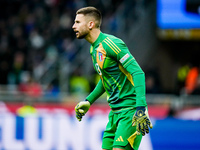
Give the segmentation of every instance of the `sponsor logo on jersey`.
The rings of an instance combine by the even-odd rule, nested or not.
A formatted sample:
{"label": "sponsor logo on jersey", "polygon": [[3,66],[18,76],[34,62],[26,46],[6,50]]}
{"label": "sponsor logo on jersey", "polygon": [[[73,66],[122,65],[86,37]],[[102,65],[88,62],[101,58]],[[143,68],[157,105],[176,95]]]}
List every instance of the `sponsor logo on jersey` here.
{"label": "sponsor logo on jersey", "polygon": [[101,61],[103,61],[103,54],[100,52],[98,52],[100,62]]}
{"label": "sponsor logo on jersey", "polygon": [[130,57],[130,56],[127,52],[127,54],[123,56],[120,60],[121,64],[122,63]]}
{"label": "sponsor logo on jersey", "polygon": [[100,66],[96,63],[95,65],[97,73],[100,75],[102,75],[100,68]]}

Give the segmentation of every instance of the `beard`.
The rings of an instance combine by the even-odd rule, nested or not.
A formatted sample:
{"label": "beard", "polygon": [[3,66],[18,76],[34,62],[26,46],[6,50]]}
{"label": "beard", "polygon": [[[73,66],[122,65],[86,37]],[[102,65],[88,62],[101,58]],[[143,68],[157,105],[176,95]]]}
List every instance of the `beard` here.
{"label": "beard", "polygon": [[78,31],[78,34],[76,35],[77,39],[82,39],[86,37],[89,33],[89,30],[85,29],[81,31]]}

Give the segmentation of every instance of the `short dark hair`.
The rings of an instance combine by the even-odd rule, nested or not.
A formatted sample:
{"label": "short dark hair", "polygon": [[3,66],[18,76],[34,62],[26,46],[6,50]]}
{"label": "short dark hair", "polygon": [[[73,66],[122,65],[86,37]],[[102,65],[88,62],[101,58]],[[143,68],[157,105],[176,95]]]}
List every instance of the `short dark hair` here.
{"label": "short dark hair", "polygon": [[81,14],[90,16],[94,17],[94,18],[96,22],[95,23],[97,28],[100,28],[102,17],[101,13],[97,8],[89,6],[90,7],[85,7],[80,9],[75,13],[77,14]]}

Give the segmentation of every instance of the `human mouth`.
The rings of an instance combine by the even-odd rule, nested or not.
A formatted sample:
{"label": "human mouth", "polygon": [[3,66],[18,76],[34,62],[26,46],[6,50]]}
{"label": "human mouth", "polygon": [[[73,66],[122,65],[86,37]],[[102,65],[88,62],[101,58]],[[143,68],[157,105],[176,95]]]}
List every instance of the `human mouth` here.
{"label": "human mouth", "polygon": [[75,31],[76,36],[78,36],[79,32],[77,31]]}

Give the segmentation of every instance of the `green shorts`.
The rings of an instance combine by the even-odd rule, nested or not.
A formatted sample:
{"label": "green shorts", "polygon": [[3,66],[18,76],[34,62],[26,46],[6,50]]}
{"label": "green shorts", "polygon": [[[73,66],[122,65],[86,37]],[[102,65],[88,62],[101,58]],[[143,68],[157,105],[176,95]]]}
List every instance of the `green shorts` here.
{"label": "green shorts", "polygon": [[[104,132],[102,144],[102,149],[112,150],[114,148],[119,148],[129,150],[133,150],[129,143],[127,139],[134,133],[136,132],[136,127],[133,127],[132,124],[132,118],[136,110],[137,109],[130,109],[125,111],[117,113],[113,113],[112,110],[109,114],[109,121]],[[140,135],[137,135],[134,141],[134,142],[133,146],[134,150],[138,150],[142,137],[141,133]]]}

